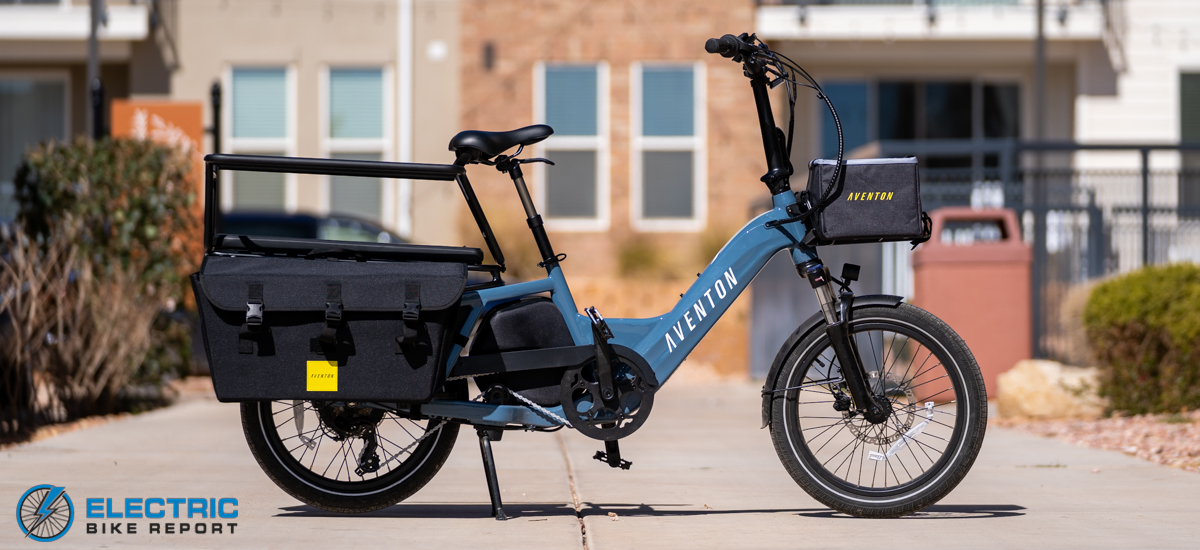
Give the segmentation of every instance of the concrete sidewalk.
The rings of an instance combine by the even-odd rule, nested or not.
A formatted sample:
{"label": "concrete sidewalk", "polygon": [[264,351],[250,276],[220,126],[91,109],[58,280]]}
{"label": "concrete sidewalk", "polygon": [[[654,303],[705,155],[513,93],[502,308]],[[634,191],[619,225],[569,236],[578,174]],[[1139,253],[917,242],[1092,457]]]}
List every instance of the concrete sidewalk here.
{"label": "concrete sidewalk", "polygon": [[[0,502],[9,507],[8,520],[0,520],[0,548],[42,547],[21,535],[13,512],[21,495],[31,486],[46,483],[65,486],[75,505],[75,522],[69,533],[49,547],[326,548],[344,547],[463,548],[785,548],[863,548],[865,540],[892,547],[1196,548],[1200,535],[1200,476],[1109,452],[1080,448],[1000,429],[990,429],[981,457],[966,480],[943,502],[918,515],[895,520],[858,520],[830,512],[800,490],[781,467],[766,432],[760,428],[758,386],[750,383],[721,385],[669,384],[658,396],[653,418],[638,433],[622,442],[622,453],[635,464],[630,471],[613,470],[589,457],[604,445],[567,431],[551,435],[511,432],[494,445],[509,522],[490,520],[487,493],[473,430],[463,430],[455,452],[436,479],[408,502],[366,516],[340,516],[301,505],[274,486],[259,469],[243,440],[237,405],[196,401],[0,452]],[[233,534],[146,534],[150,520],[139,519],[138,534],[87,534],[86,498],[113,498],[117,508],[125,498],[238,498],[239,518],[214,521],[238,523]]]}

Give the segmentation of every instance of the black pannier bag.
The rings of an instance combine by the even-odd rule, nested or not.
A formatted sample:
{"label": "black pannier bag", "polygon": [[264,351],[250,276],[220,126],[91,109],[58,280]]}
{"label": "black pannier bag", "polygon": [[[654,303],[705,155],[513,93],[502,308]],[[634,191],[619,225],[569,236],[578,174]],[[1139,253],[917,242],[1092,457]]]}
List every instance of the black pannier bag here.
{"label": "black pannier bag", "polygon": [[813,160],[810,164],[808,194],[813,204],[818,204],[828,188],[833,187],[824,207],[814,214],[810,221],[816,241],[811,244],[822,245],[898,241],[924,242],[930,236],[931,225],[921,206],[918,166],[915,157],[902,158],[859,159],[844,161],[836,182],[832,182],[837,161],[824,159]]}
{"label": "black pannier bag", "polygon": [[482,260],[479,249],[216,235],[215,252],[206,256],[199,272],[191,276],[216,395],[222,401],[286,399],[303,400],[345,400],[414,403],[428,402],[443,380],[446,355],[453,344],[446,331],[453,328],[467,277],[467,265]]}

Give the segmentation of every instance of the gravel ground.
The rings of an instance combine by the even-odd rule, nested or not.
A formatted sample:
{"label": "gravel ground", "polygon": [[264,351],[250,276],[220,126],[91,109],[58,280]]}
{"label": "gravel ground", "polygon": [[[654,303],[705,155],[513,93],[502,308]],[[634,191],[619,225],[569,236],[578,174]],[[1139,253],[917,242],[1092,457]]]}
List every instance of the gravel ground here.
{"label": "gravel ground", "polygon": [[1200,410],[1188,413],[1105,418],[1094,420],[1030,420],[996,419],[994,425],[1048,437],[1054,437],[1082,446],[1118,451],[1157,463],[1200,473]]}

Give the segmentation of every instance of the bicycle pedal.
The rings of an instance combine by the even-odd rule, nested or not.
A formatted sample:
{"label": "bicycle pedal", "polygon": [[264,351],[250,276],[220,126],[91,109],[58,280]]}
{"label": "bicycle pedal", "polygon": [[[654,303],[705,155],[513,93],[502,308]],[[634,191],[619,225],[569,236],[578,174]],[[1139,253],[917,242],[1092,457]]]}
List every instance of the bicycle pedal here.
{"label": "bicycle pedal", "polygon": [[632,464],[630,461],[617,458],[615,463],[609,459],[608,454],[603,451],[597,451],[593,457],[594,459],[605,463],[614,468],[620,468],[624,470],[629,470]]}
{"label": "bicycle pedal", "polygon": [[599,313],[594,306],[592,306],[585,309],[585,312],[592,323],[597,335],[601,340],[606,341],[615,338],[611,330],[608,326],[604,318]]}

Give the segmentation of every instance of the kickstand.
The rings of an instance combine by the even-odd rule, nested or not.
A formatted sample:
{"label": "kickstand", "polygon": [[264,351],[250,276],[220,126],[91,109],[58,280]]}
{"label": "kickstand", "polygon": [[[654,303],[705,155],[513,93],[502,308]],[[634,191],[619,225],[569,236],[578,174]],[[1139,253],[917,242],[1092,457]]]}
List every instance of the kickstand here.
{"label": "kickstand", "polygon": [[484,468],[491,501],[493,517],[499,521],[508,520],[503,510],[500,492],[491,445],[491,441],[501,439],[502,431],[494,429],[477,428]]}

